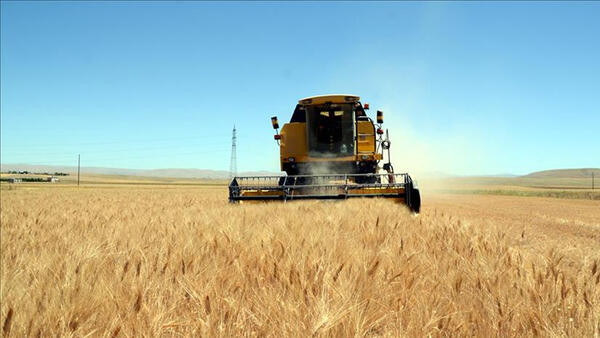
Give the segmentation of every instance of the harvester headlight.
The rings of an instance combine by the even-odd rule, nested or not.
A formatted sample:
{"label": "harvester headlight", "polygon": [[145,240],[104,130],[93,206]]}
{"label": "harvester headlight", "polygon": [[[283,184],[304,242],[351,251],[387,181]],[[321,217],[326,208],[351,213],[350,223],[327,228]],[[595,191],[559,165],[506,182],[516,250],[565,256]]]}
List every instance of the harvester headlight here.
{"label": "harvester headlight", "polygon": [[271,117],[271,119],[272,125],[274,129],[278,129],[279,127],[278,121],[276,116],[275,116]]}
{"label": "harvester headlight", "polygon": [[377,113],[377,122],[378,124],[382,124],[383,122],[383,112],[378,110]]}
{"label": "harvester headlight", "polygon": [[361,156],[362,160],[366,160],[370,157],[367,155],[363,155]]}
{"label": "harvester headlight", "polygon": [[295,158],[294,157],[290,157],[289,156],[288,161],[293,163],[294,161],[295,163]]}

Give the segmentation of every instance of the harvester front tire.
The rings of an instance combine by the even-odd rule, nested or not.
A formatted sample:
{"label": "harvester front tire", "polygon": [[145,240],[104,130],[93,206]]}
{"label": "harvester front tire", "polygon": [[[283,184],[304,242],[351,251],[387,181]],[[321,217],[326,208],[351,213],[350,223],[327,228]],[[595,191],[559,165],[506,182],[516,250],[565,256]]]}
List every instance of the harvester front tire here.
{"label": "harvester front tire", "polygon": [[[279,186],[283,186],[284,184],[289,186],[290,185],[294,185],[294,179],[293,177],[289,177],[283,176],[285,177],[280,177],[279,180],[278,184]],[[287,177],[287,182],[286,180]]]}
{"label": "harvester front tire", "polygon": [[411,203],[410,208],[416,213],[420,213],[421,201],[419,189],[414,189],[413,187],[410,192],[411,196],[410,199]]}

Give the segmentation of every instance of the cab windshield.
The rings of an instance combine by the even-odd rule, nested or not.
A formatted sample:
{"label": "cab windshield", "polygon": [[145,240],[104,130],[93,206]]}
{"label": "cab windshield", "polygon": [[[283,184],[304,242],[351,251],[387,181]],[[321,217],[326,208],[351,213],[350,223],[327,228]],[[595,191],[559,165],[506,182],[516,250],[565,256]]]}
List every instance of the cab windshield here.
{"label": "cab windshield", "polygon": [[353,105],[349,103],[334,104],[333,102],[327,104],[306,106],[306,112],[308,144],[308,148],[310,156],[329,157],[347,156],[354,154],[354,120]]}

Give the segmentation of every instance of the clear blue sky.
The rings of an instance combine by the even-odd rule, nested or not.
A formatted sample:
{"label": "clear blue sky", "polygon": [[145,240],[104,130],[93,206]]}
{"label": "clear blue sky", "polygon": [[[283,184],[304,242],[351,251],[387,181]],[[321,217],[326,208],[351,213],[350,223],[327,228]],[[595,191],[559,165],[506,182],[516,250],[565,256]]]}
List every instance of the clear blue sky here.
{"label": "clear blue sky", "polygon": [[467,174],[525,173],[550,168],[600,167],[600,2],[376,2],[285,3],[265,2],[238,3],[184,2],[2,2],[1,7],[1,162],[75,165],[77,153],[82,153],[82,165],[130,168],[192,168],[229,169],[232,124],[238,127],[238,170],[278,170],[278,153],[269,119],[274,113],[287,122],[298,98],[325,93],[354,93],[373,106],[386,112],[386,125],[390,130],[397,169]]}

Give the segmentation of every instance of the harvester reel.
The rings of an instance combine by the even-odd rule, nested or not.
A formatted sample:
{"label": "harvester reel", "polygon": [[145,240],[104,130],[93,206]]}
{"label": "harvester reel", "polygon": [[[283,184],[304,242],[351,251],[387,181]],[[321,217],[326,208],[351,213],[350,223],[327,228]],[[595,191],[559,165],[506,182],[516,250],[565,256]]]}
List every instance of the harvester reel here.
{"label": "harvester reel", "polygon": [[401,174],[390,173],[386,174],[338,174],[316,175],[266,176],[235,177],[229,186],[229,202],[248,201],[258,201],[279,200],[284,201],[293,200],[316,199],[379,198],[391,198],[404,203],[412,210],[418,213],[420,209],[420,196],[419,191],[408,174]]}

